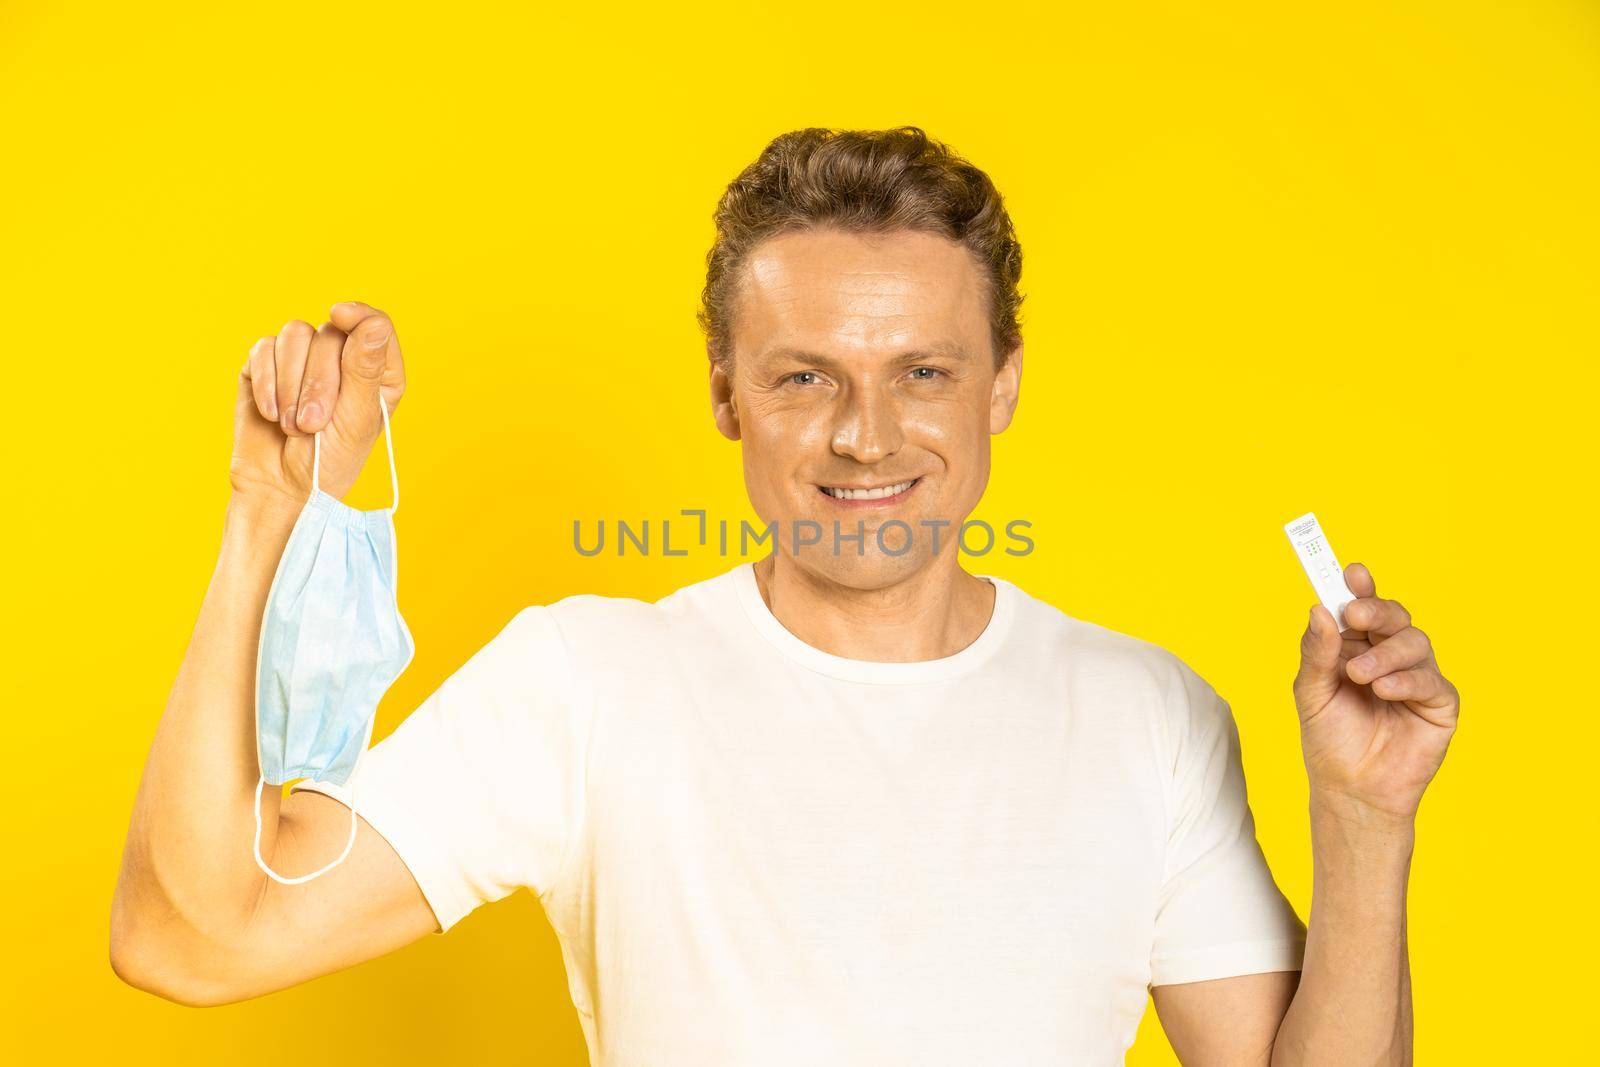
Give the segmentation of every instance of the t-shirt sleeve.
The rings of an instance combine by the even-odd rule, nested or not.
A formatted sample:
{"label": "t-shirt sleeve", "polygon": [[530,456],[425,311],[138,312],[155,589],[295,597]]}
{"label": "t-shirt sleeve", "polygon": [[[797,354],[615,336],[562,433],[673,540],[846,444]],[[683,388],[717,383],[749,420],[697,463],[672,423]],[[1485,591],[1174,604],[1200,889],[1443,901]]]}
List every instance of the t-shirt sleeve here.
{"label": "t-shirt sleeve", "polygon": [[392,846],[415,878],[444,933],[477,907],[526,886],[543,898],[560,879],[577,845],[584,808],[587,715],[575,692],[559,627],[547,606],[531,606],[517,614],[384,739],[365,753],[345,786],[305,781],[293,787],[323,793],[351,806]]}
{"label": "t-shirt sleeve", "polygon": [[1247,800],[1238,731],[1229,707],[1204,680],[1182,665],[1168,722],[1172,777],[1169,793],[1168,845],[1150,965],[1152,986],[1302,968],[1306,928],[1275,883],[1255,835],[1255,826]]}

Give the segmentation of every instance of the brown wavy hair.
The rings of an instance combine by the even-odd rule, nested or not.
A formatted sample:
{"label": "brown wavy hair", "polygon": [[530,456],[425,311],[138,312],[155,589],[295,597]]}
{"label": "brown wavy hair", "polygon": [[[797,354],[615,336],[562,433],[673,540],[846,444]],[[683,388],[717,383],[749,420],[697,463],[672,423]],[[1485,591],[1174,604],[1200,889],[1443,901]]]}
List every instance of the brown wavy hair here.
{"label": "brown wavy hair", "polygon": [[697,318],[706,335],[709,358],[726,366],[732,364],[731,320],[738,279],[750,251],[766,238],[798,230],[833,227],[856,233],[883,233],[906,229],[935,233],[961,243],[971,252],[987,282],[991,335],[997,368],[1021,341],[1019,317],[1022,252],[1001,195],[987,174],[914,125],[878,131],[806,128],[779,135],[726,188],[714,214],[717,237],[707,256],[707,277]]}

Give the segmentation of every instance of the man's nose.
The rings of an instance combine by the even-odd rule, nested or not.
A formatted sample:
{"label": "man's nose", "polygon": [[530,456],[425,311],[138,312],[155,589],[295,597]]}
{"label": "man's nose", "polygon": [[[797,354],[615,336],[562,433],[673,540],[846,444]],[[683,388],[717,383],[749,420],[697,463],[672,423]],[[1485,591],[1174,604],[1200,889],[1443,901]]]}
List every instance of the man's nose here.
{"label": "man's nose", "polygon": [[841,403],[832,443],[834,451],[862,463],[873,463],[897,452],[904,442],[898,405],[895,399],[876,389],[859,389],[851,391]]}

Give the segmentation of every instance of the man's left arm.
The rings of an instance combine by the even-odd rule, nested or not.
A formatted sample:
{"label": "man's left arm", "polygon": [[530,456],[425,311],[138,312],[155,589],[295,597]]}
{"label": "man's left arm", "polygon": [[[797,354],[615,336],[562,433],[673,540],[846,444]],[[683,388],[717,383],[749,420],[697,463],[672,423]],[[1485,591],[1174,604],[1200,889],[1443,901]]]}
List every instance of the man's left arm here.
{"label": "man's left arm", "polygon": [[1341,634],[1326,607],[1315,606],[1301,643],[1301,662],[1294,689],[1310,786],[1313,859],[1313,898],[1302,969],[1296,986],[1294,973],[1264,974],[1155,987],[1157,1014],[1184,1064],[1256,1062],[1275,1066],[1311,1064],[1410,1064],[1412,1052],[1412,1016],[1405,910],[1415,817],[1424,790],[1438,769],[1456,726],[1460,697],[1437,665],[1430,642],[1399,602],[1378,597],[1372,575],[1362,564],[1351,564],[1344,574],[1357,599],[1344,609],[1349,630]]}

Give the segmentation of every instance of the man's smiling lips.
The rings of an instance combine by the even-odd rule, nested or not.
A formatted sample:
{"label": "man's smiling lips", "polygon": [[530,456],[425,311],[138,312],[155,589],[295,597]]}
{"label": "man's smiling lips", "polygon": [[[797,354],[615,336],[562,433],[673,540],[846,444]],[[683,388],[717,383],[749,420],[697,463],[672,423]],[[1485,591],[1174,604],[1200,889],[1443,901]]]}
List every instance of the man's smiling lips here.
{"label": "man's smiling lips", "polygon": [[904,500],[921,482],[921,476],[893,483],[882,483],[871,486],[832,486],[818,485],[818,490],[832,505],[847,509],[870,509],[892,507]]}

